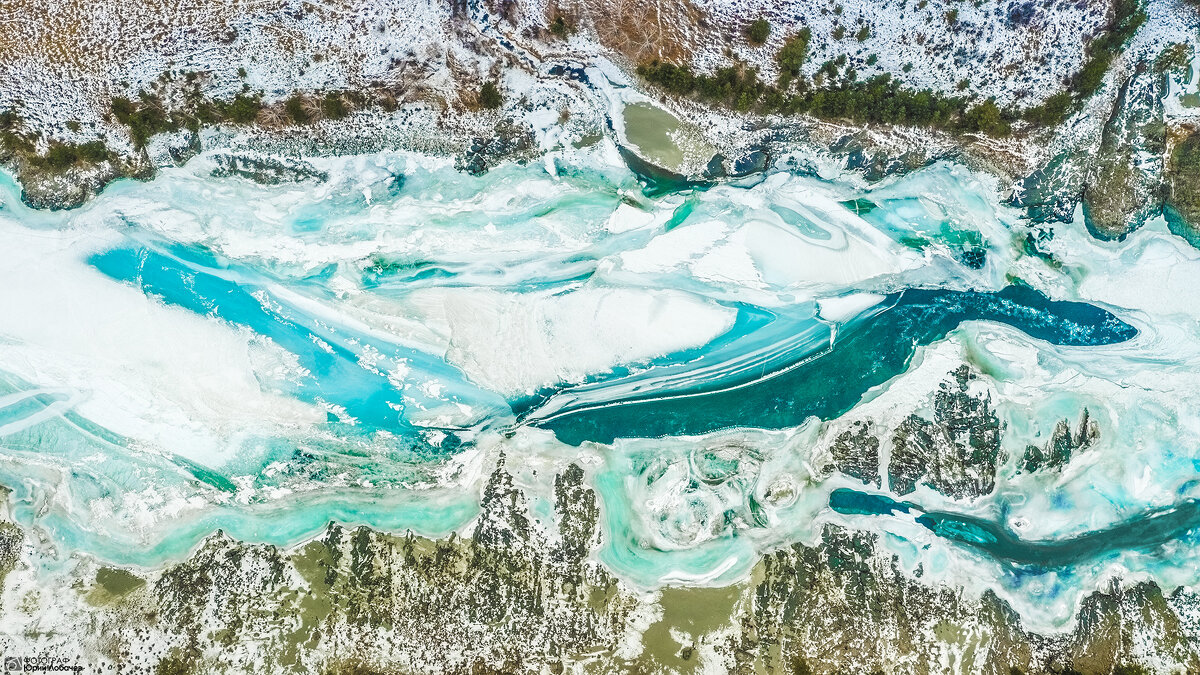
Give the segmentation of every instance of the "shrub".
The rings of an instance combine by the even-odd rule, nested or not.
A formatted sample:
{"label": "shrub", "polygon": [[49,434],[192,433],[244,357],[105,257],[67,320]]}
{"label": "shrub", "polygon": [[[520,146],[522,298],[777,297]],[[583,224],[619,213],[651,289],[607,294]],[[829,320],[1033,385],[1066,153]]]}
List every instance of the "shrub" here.
{"label": "shrub", "polygon": [[304,106],[304,101],[302,97],[298,92],[287,99],[284,106],[287,113],[296,124],[305,124],[311,121],[311,117]]}
{"label": "shrub", "polygon": [[38,164],[54,171],[62,171],[80,163],[95,164],[103,161],[109,158],[109,153],[103,142],[98,140],[78,145],[62,143],[52,143],[45,156],[37,159]]}
{"label": "shrub", "polygon": [[688,66],[677,66],[670,63],[656,61],[638,66],[637,72],[643,78],[668,92],[682,96],[692,93],[695,87],[695,77],[691,70]]}
{"label": "shrub", "polygon": [[179,125],[168,117],[157,100],[149,94],[142,93],[138,104],[125,97],[114,97],[110,103],[110,109],[117,120],[128,128],[132,139],[136,147],[143,147],[150,138],[159,133],[177,130]]}
{"label": "shrub", "polygon": [[1085,63],[1083,67],[1074,79],[1074,88],[1079,98],[1086,98],[1098,91],[1111,64],[1112,56],[1109,52],[1102,51],[1090,57]]}
{"label": "shrub", "polygon": [[749,24],[746,32],[747,40],[754,45],[761,45],[765,43],[770,36],[771,28],[769,23],[765,18],[760,18]]}
{"label": "shrub", "polygon": [[812,33],[808,27],[804,27],[798,33],[787,40],[776,57],[780,71],[780,83],[786,87],[791,80],[800,76],[808,54],[808,49]]}
{"label": "shrub", "polygon": [[218,112],[229,121],[240,124],[248,124],[254,121],[262,107],[261,99],[259,95],[240,93],[230,102],[220,102],[216,104]]}
{"label": "shrub", "polygon": [[719,102],[742,111],[750,110],[762,96],[766,89],[759,79],[755,70],[733,66],[719,69],[711,76],[696,76],[694,80],[696,92],[703,98]]}
{"label": "shrub", "polygon": [[[1088,47],[1086,60],[1080,70],[1072,79],[1068,90],[1052,96],[1040,105],[1024,110],[1022,117],[1033,124],[1056,125],[1067,119],[1080,102],[1092,96],[1098,91],[1113,60],[1146,19],[1145,13],[1140,8],[1139,0],[1117,0],[1114,4],[1114,15],[1105,32],[1094,40]],[[1155,66],[1165,66],[1171,62],[1156,62]]]}
{"label": "shrub", "polygon": [[1077,97],[1081,99],[1089,97],[1099,89],[1111,62],[1146,19],[1145,13],[1140,9],[1139,0],[1117,0],[1114,4],[1114,15],[1105,33],[1095,39],[1088,47],[1088,57],[1080,71],[1074,78],[1072,85]]}
{"label": "shrub", "polygon": [[1128,41],[1146,20],[1146,16],[1140,7],[1139,0],[1117,0],[1114,4],[1114,16],[1108,27],[1108,31],[1103,36],[1096,39],[1090,47],[1093,50],[1116,52],[1123,48]]}
{"label": "shrub", "polygon": [[340,120],[346,117],[349,113],[348,109],[343,99],[339,93],[335,92],[329,92],[323,98],[321,102],[321,111],[325,118],[332,120]]}
{"label": "shrub", "polygon": [[1003,136],[1011,133],[1011,123],[1006,119],[1006,115],[997,105],[994,98],[989,98],[988,100],[969,109],[963,116],[961,124],[963,131],[978,132],[994,136]]}
{"label": "shrub", "polygon": [[[639,73],[652,83],[678,95],[691,95],[741,110],[757,109],[782,114],[809,113],[822,119],[848,119],[862,123],[888,123],[972,131],[998,135],[1010,133],[1014,114],[1000,109],[993,99],[968,109],[966,99],[941,95],[929,90],[914,91],[906,89],[886,74],[858,82],[854,70],[849,68],[840,84],[829,89],[807,89],[791,96],[780,89],[763,85],[753,70],[726,68],[711,76],[693,74],[689,68],[653,61],[639,68]],[[837,59],[824,63],[819,73],[832,79],[838,71]],[[781,63],[781,78],[795,77],[796,70],[785,69]]]}
{"label": "shrub", "polygon": [[483,84],[479,92],[478,98],[480,104],[483,108],[492,109],[499,108],[503,103],[503,96],[494,82],[488,81]]}
{"label": "shrub", "polygon": [[825,77],[832,80],[837,77],[839,65],[833,60],[828,60],[822,64],[818,71],[817,75],[820,76]]}
{"label": "shrub", "polygon": [[1168,203],[1191,221],[1200,224],[1200,185],[1193,178],[1200,173],[1200,132],[1193,132],[1175,145],[1168,159],[1168,173],[1170,180]]}
{"label": "shrub", "polygon": [[[1160,54],[1155,61],[1155,67],[1158,72],[1165,73],[1170,72],[1185,73],[1190,64],[1192,53],[1191,47],[1186,43],[1174,43]],[[1200,0],[1194,0],[1199,4]]]}
{"label": "shrub", "polygon": [[1071,113],[1073,102],[1071,94],[1064,91],[1047,98],[1041,105],[1026,109],[1023,114],[1024,119],[1034,124],[1049,126],[1057,125],[1066,119]]}
{"label": "shrub", "polygon": [[110,109],[119,122],[126,123],[136,111],[136,107],[130,99],[123,97],[114,97],[110,103]]}
{"label": "shrub", "polygon": [[79,157],[75,147],[70,145],[62,144],[56,144],[51,146],[42,161],[43,164],[54,170],[61,170],[69,167],[75,164],[79,161]]}
{"label": "shrub", "polygon": [[80,158],[88,162],[97,163],[109,159],[109,153],[107,148],[101,140],[94,140],[78,146],[78,151]]}
{"label": "shrub", "polygon": [[567,23],[563,15],[560,14],[552,21],[549,27],[550,32],[560,39],[564,39],[570,35],[571,31],[570,27]]}

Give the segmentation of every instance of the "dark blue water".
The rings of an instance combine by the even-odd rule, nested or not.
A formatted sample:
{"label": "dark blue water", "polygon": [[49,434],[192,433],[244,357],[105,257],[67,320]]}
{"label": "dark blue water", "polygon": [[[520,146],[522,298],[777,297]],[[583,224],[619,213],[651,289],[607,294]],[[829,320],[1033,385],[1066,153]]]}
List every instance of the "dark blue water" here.
{"label": "dark blue water", "polygon": [[1113,556],[1125,551],[1151,552],[1170,542],[1189,537],[1200,524],[1200,500],[1188,499],[1171,506],[1148,510],[1134,517],[1102,530],[1091,531],[1061,539],[1036,541],[1023,540],[1005,527],[995,522],[971,516],[946,512],[924,511],[913,503],[896,501],[886,496],[841,488],[831,492],[829,505],[834,511],[849,515],[885,515],[917,513],[916,521],[937,535],[981,551],[993,559],[1018,566],[1040,569],[1056,569]]}
{"label": "dark blue water", "polygon": [[[1010,324],[1037,338],[1064,345],[1103,345],[1130,339],[1136,331],[1105,310],[1085,303],[1051,301],[1031,289],[1014,285],[999,292],[909,290],[888,299],[889,308],[846,327],[831,349],[801,336],[766,336],[773,345],[784,346],[762,370],[741,368],[734,383],[722,377],[679,379],[681,391],[671,391],[672,378],[657,380],[666,391],[642,387],[621,393],[614,407],[584,407],[534,424],[552,429],[561,440],[575,445],[587,440],[611,442],[614,438],[696,434],[736,425],[775,428],[794,426],[813,414],[826,420],[841,415],[857,403],[865,392],[906,369],[918,345],[930,344],[967,320],[989,320]],[[273,281],[247,268],[226,263],[203,251],[189,247],[148,245],[116,249],[93,256],[89,262],[110,277],[137,285],[142,291],[194,312],[245,326],[296,355],[309,374],[292,394],[307,401],[339,406],[359,425],[406,434],[414,429],[404,415],[406,400],[421,395],[389,379],[386,373],[398,369],[443,383],[448,393],[432,403],[462,402],[492,414],[511,415],[509,405],[498,395],[477,389],[457,370],[438,357],[311,316],[270,293]],[[683,354],[693,365],[704,361],[705,354],[744,341],[752,345],[765,328],[747,319],[706,347]],[[369,349],[379,363],[364,365],[364,352]],[[795,325],[812,332],[812,320],[796,320]],[[792,325],[778,320],[763,324],[769,327]],[[813,357],[813,345],[825,350]],[[663,372],[680,364],[661,365]]]}
{"label": "dark blue water", "polygon": [[1034,337],[1057,345],[1092,346],[1118,343],[1134,337],[1138,331],[1106,310],[1086,303],[1054,301],[1025,286],[1010,286],[998,292],[909,289],[890,299],[895,305],[843,331],[831,349],[778,376],[734,389],[706,394],[688,391],[686,398],[629,401],[616,405],[584,409],[532,424],[552,430],[560,440],[575,446],[587,440],[608,443],[617,438],[699,434],[734,426],[784,428],[798,425],[810,416],[832,420],[851,409],[868,390],[905,371],[918,347],[938,341],[965,321],[982,320],[1008,324]]}

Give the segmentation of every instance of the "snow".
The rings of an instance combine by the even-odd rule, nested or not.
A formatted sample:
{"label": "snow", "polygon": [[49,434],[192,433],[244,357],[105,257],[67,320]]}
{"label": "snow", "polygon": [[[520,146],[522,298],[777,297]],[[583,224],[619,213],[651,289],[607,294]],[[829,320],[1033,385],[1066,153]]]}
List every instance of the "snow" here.
{"label": "snow", "polygon": [[[1084,40],[1104,26],[1106,4],[1096,2],[1054,3],[1052,10],[1033,2],[1031,21],[1026,25],[1009,20],[1009,10],[1027,3],[970,3],[936,0],[827,0],[820,2],[752,0],[705,0],[697,5],[720,18],[730,34],[738,35],[743,25],[760,16],[772,22],[772,35],[764,47],[752,47],[740,38],[732,40],[736,56],[759,68],[767,80],[776,78],[774,55],[787,39],[806,26],[813,32],[805,73],[811,77],[825,61],[845,54],[861,80],[886,72],[913,88],[957,94],[960,80],[969,80],[971,92],[983,99],[994,95],[1000,104],[1033,104],[1062,89],[1062,79],[1077,70],[1082,61]],[[724,61],[721,43],[697,44],[697,61],[712,68]],[[854,35],[863,25],[870,27],[870,37],[860,43]],[[957,23],[951,27],[945,17],[948,11],[957,11]],[[838,25],[846,30],[841,41],[832,37]],[[870,54],[879,59],[872,67],[865,64]]]}
{"label": "snow", "polygon": [[440,289],[417,293],[412,300],[418,308],[431,312],[424,320],[446,324],[449,335],[448,360],[463,369],[472,379],[490,389],[511,395],[531,394],[540,388],[566,382],[580,382],[589,374],[607,371],[616,365],[640,363],[659,356],[704,344],[733,326],[734,311],[684,293],[655,290],[585,288],[565,295],[513,294],[471,289]]}

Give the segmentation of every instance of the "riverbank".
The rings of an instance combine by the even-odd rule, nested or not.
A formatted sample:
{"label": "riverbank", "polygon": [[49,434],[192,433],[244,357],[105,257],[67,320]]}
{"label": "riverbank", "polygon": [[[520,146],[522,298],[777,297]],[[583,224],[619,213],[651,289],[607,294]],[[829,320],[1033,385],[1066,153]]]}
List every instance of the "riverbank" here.
{"label": "riverbank", "polygon": [[[602,135],[638,151],[625,129],[626,105],[648,105],[670,116],[638,122],[671,129],[666,155],[651,148],[640,156],[685,179],[718,178],[760,169],[791,150],[858,172],[868,183],[946,158],[995,174],[1035,221],[1067,221],[1081,203],[1090,229],[1101,238],[1121,238],[1164,210],[1164,195],[1181,194],[1173,149],[1186,146],[1200,112],[1192,103],[1200,88],[1192,5],[1182,0],[1046,9],[1019,6],[993,14],[927,2],[866,11],[852,4],[763,6],[755,11],[769,30],[761,45],[746,34],[746,10],[715,3],[649,8],[613,7],[611,16],[588,4],[384,4],[370,8],[277,0],[269,7],[224,6],[208,15],[180,8],[112,7],[86,23],[82,36],[58,35],[58,22],[32,26],[15,10],[10,20],[37,40],[0,45],[1,156],[20,176],[26,202],[41,208],[75,208],[117,177],[144,178],[201,150],[220,147],[293,157],[403,149],[454,156],[461,169],[478,173],[505,161],[535,161],[547,151],[589,143]],[[879,123],[828,103],[812,104],[812,90],[829,97],[882,77],[899,87],[882,101],[863,102],[867,110],[913,104],[919,91],[936,105],[968,111],[972,122]],[[640,66],[662,59],[718,74],[712,90],[733,94],[678,96],[684,90],[638,74]],[[811,92],[800,115],[763,106],[790,88]],[[1187,237],[1194,228],[1186,194],[1169,211]],[[917,68],[915,51],[954,55],[953,64],[937,62]],[[178,23],[147,44],[162,16]],[[735,98],[742,89],[756,97],[745,106]],[[78,50],[66,50],[60,40],[76,40]],[[84,7],[70,4],[61,20]]]}

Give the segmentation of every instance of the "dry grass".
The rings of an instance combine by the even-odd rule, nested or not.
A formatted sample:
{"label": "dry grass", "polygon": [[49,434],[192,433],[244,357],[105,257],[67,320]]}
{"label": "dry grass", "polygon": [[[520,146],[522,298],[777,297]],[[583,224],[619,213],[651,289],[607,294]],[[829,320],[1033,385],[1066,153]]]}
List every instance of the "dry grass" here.
{"label": "dry grass", "polygon": [[230,35],[232,19],[254,13],[279,12],[286,6],[285,0],[232,0],[177,2],[161,0],[5,0],[0,7],[0,60],[11,61],[29,59],[48,64],[65,65],[91,72],[99,72],[125,60],[150,46],[158,45],[191,35],[214,36]]}
{"label": "dry grass", "polygon": [[561,15],[574,25],[592,30],[602,44],[616,51],[635,63],[656,58],[676,62],[687,62],[691,60],[693,46],[711,30],[705,27],[704,13],[686,0],[572,0],[549,6],[548,22]]}
{"label": "dry grass", "polygon": [[[281,52],[291,54],[312,54],[322,49],[330,59],[340,59],[352,70],[354,49],[369,41],[371,34],[383,29],[404,33],[434,35],[438,26],[417,26],[416,12],[406,12],[403,1],[343,0],[51,0],[0,0],[0,64],[28,61],[70,72],[102,74],[131,63],[140,53],[153,52],[186,61],[191,54],[212,44],[229,45],[239,36],[238,27],[257,33],[256,48],[262,48],[264,41]],[[328,43],[316,45],[300,24],[327,26]],[[425,0],[412,0],[423,7]]]}

